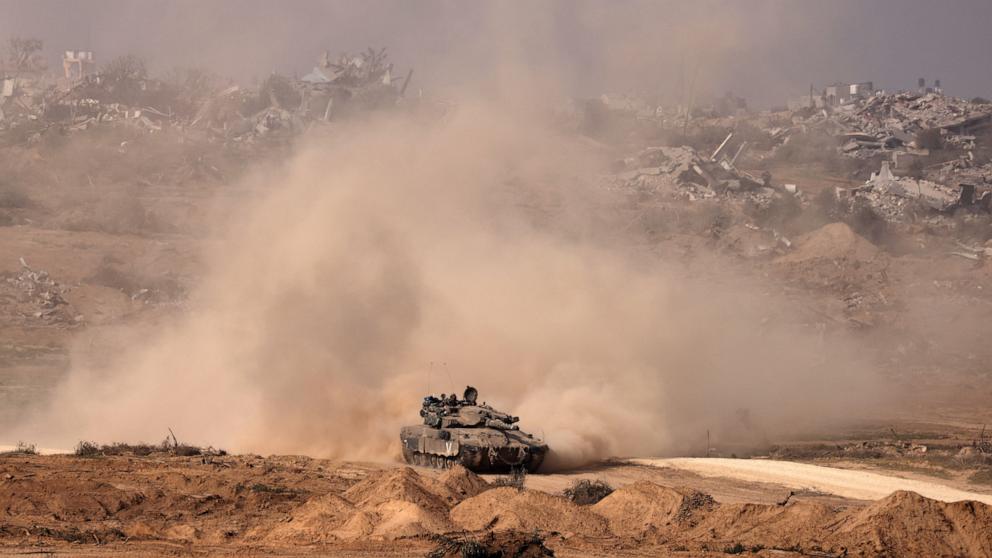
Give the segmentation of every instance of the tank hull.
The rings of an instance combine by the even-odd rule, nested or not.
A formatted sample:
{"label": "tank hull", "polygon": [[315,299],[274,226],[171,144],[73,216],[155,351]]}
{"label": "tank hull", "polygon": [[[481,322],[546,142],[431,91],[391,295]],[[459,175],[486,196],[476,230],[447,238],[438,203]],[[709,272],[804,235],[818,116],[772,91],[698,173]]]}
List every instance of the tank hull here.
{"label": "tank hull", "polygon": [[402,427],[400,435],[404,458],[409,464],[447,469],[457,463],[476,473],[505,473],[515,469],[523,469],[531,473],[538,471],[548,451],[548,445],[519,430],[503,430],[491,428],[435,428],[424,425]]}

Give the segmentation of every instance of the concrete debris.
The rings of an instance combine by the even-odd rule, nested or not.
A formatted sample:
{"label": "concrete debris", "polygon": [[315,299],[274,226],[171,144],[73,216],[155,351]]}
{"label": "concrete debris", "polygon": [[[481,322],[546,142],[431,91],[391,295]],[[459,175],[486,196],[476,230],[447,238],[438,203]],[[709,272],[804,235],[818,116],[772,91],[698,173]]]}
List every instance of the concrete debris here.
{"label": "concrete debris", "polygon": [[614,166],[618,172],[609,178],[611,189],[645,192],[669,191],[677,197],[692,201],[711,198],[731,192],[764,195],[773,193],[766,180],[757,178],[736,168],[725,158],[718,163],[713,160],[720,154],[720,149],[710,158],[702,157],[691,147],[650,147],[633,156],[617,162]]}
{"label": "concrete debris", "polygon": [[314,70],[299,80],[273,74],[252,91],[233,84],[225,88],[199,87],[203,80],[178,84],[144,77],[143,72],[115,73],[111,70],[96,71],[92,51],[66,51],[64,59],[65,76],[57,78],[36,73],[22,76],[0,76],[0,144],[38,142],[46,132],[70,133],[98,126],[128,126],[147,134],[170,131],[237,145],[247,145],[259,140],[282,140],[302,132],[317,124],[331,122],[365,111],[386,109],[400,105],[413,72],[409,69],[398,80],[384,50],[369,50],[357,56],[345,54],[332,61],[326,52]]}
{"label": "concrete debris", "polygon": [[20,258],[21,270],[15,275],[6,277],[7,283],[22,293],[25,300],[35,306],[37,310],[33,312],[33,317],[45,319],[60,317],[61,311],[69,305],[63,296],[69,291],[68,287],[60,284],[52,279],[46,271],[31,269],[23,257]]}
{"label": "concrete debris", "polygon": [[[976,103],[934,92],[924,94],[903,92],[894,94],[876,91],[868,96],[851,96],[845,103],[834,106],[830,104],[818,111],[812,112],[807,108],[797,106],[792,116],[794,127],[789,133],[810,131],[816,129],[835,135],[840,140],[841,152],[851,157],[866,159],[884,153],[900,151],[923,155],[936,144],[945,143],[964,148],[974,147],[975,136],[969,134],[992,123],[992,105]],[[783,140],[788,134],[778,134]]]}
{"label": "concrete debris", "polygon": [[980,261],[986,258],[992,257],[992,247],[978,247],[965,244],[959,241],[955,241],[955,243],[961,250],[948,252],[949,254],[974,261]]}
{"label": "concrete debris", "polygon": [[878,173],[873,173],[863,186],[845,190],[839,190],[840,195],[850,202],[864,201],[878,215],[891,222],[908,222],[922,216],[937,214],[948,214],[960,208],[969,207],[980,210],[988,211],[987,203],[984,208],[980,200],[987,199],[987,191],[976,204],[974,185],[962,184],[955,188],[927,180],[894,176],[887,161],[883,162]]}

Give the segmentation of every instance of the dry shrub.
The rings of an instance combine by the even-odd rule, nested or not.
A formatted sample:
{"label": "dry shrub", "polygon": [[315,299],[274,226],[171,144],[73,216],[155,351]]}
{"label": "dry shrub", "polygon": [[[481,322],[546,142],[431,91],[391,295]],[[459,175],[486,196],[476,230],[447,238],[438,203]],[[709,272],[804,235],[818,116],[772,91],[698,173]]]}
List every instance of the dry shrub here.
{"label": "dry shrub", "polygon": [[101,455],[100,446],[93,442],[85,441],[81,441],[75,446],[74,454],[78,457],[93,457]]}
{"label": "dry shrub", "polygon": [[0,208],[7,209],[23,209],[29,207],[31,204],[31,200],[23,190],[8,187],[0,189]]}
{"label": "dry shrub", "polygon": [[974,473],[969,477],[968,482],[972,484],[981,484],[988,485],[992,486],[992,466],[978,471]]}
{"label": "dry shrub", "polygon": [[22,441],[18,441],[15,449],[8,451],[4,452],[0,452],[0,455],[37,455],[36,446]]}
{"label": "dry shrub", "polygon": [[511,557],[528,558],[553,557],[554,553],[544,545],[544,539],[535,534],[524,534],[512,532],[498,533],[490,532],[480,539],[470,538],[453,538],[440,535],[436,535],[431,538],[436,544],[435,548],[427,554],[427,558],[496,558]]}
{"label": "dry shrub", "polygon": [[508,475],[499,477],[492,482],[492,488],[505,487],[511,487],[520,490],[524,488],[526,474],[526,470],[523,468],[513,468]]}
{"label": "dry shrub", "polygon": [[159,444],[149,444],[140,442],[133,444],[118,442],[103,445],[88,441],[81,441],[75,446],[74,454],[78,457],[115,456],[128,456],[143,457],[155,454],[162,454],[170,456],[185,457],[204,455],[227,455],[225,450],[217,450],[211,447],[203,448],[183,443],[168,438]]}
{"label": "dry shrub", "polygon": [[601,480],[594,480],[582,479],[576,481],[568,488],[563,491],[563,496],[574,503],[581,505],[592,505],[597,503],[609,495],[614,491],[613,487]]}

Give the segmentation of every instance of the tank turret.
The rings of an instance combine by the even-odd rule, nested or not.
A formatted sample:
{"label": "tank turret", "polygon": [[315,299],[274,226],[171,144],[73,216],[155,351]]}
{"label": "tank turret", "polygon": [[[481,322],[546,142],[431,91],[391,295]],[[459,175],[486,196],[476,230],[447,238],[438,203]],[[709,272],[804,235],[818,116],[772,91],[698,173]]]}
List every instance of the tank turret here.
{"label": "tank turret", "polygon": [[532,435],[521,431],[517,423],[519,418],[478,401],[478,390],[468,385],[460,400],[455,394],[424,397],[420,414],[424,423],[420,425],[403,427],[400,432],[404,458],[410,464],[446,468],[458,463],[475,472],[504,472],[516,468],[523,468],[530,472],[537,472],[548,450],[548,446]]}

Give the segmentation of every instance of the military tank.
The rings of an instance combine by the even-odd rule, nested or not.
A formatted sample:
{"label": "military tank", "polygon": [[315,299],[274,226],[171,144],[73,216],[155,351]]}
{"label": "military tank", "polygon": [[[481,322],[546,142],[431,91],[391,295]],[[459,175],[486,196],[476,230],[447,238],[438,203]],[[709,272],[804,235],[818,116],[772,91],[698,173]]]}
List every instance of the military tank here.
{"label": "military tank", "polygon": [[478,402],[478,390],[468,385],[461,400],[455,395],[437,397],[430,395],[424,398],[420,414],[424,424],[402,427],[400,434],[404,459],[410,464],[444,469],[459,464],[476,473],[504,473],[515,469],[537,472],[548,451],[548,446],[542,441],[519,429],[518,418]]}

